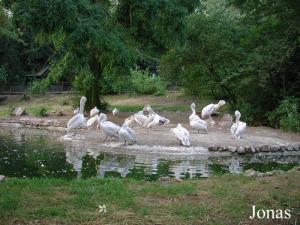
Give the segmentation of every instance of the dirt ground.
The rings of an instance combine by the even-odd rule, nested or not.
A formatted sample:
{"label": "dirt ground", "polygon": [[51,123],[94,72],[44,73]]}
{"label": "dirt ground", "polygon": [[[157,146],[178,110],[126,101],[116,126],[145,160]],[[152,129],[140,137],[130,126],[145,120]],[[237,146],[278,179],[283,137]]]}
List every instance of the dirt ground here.
{"label": "dirt ground", "polygon": [[[137,135],[137,143],[133,145],[125,146],[119,140],[115,139],[105,141],[105,137],[101,131],[95,130],[82,130],[78,132],[80,143],[81,143],[95,150],[105,148],[105,151],[121,152],[132,154],[144,153],[159,154],[208,154],[207,148],[212,145],[219,146],[253,146],[265,144],[268,145],[287,145],[296,143],[300,143],[300,135],[266,127],[248,127],[246,135],[241,140],[235,140],[230,134],[229,127],[221,127],[219,124],[220,121],[216,120],[217,124],[209,127],[207,134],[203,133],[198,134],[196,130],[192,130],[188,122],[188,117],[189,113],[177,112],[160,114],[170,119],[171,123],[167,125],[154,127],[150,132],[145,128],[133,127]],[[190,131],[190,136],[191,146],[187,147],[179,146],[179,142],[173,135],[170,130],[176,126],[179,122]],[[121,125],[127,115],[123,115],[122,117],[115,117],[108,113],[108,120],[120,125]],[[70,137],[63,136],[62,140],[67,142],[70,141],[78,141],[76,136]]]}

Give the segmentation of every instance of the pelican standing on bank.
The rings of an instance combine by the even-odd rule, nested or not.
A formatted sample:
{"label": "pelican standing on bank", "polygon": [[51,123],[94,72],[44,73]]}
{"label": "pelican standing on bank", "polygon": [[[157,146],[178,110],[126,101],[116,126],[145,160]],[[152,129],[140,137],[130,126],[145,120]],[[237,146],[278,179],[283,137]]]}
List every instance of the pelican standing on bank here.
{"label": "pelican standing on bank", "polygon": [[84,107],[87,100],[86,97],[83,96],[80,101],[80,106],[79,113],[74,116],[68,121],[67,126],[67,131],[69,132],[71,130],[81,128],[86,128],[86,120],[85,120],[83,112],[84,112]]}
{"label": "pelican standing on bank", "polygon": [[223,100],[221,100],[216,104],[214,104],[212,103],[206,106],[202,109],[202,111],[201,115],[203,119],[208,118],[211,120],[211,125],[214,125],[215,123],[211,116],[214,113],[222,106],[226,104],[227,103]]}
{"label": "pelican standing on bank", "polygon": [[95,126],[97,123],[99,116],[97,113],[95,116],[94,116],[89,119],[88,118],[87,124],[87,128],[95,127]]}
{"label": "pelican standing on bank", "polygon": [[94,107],[94,108],[90,110],[90,117],[94,117],[95,115],[99,114],[99,109],[96,107]]}
{"label": "pelican standing on bank", "polygon": [[124,145],[128,144],[129,143],[135,143],[137,141],[136,136],[136,134],[134,130],[129,127],[125,122],[120,129],[119,128],[119,132],[118,130],[119,140],[124,141]]}
{"label": "pelican standing on bank", "polygon": [[176,128],[171,129],[171,131],[176,138],[180,141],[180,145],[186,146],[190,146],[189,134],[188,130],[183,127],[181,127],[183,126],[179,123]]}
{"label": "pelican standing on bank", "polygon": [[118,131],[119,131],[121,127],[120,126],[109,121],[107,121],[107,115],[103,113],[100,113],[98,120],[99,128],[102,129],[106,137],[105,140],[107,140],[107,137],[114,137],[118,138]]}
{"label": "pelican standing on bank", "polygon": [[198,115],[196,115],[195,107],[196,107],[195,103],[192,103],[191,106],[192,113],[189,117],[190,122],[190,126],[194,129],[199,133],[200,129],[202,131],[208,132],[207,127],[208,127],[206,121],[202,120]]}
{"label": "pelican standing on bank", "polygon": [[242,136],[245,132],[247,124],[245,122],[241,122],[240,120],[241,114],[239,111],[235,111],[236,122],[231,126],[231,133],[234,138],[238,140],[238,139],[242,138]]}
{"label": "pelican standing on bank", "polygon": [[116,116],[119,112],[120,111],[116,108],[115,107],[112,111],[113,116]]}

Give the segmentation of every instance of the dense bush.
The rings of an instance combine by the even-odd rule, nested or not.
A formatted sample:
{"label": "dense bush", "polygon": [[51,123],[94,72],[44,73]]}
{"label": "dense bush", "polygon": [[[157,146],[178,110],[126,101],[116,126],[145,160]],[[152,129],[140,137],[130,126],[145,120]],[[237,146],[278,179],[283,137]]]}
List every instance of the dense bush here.
{"label": "dense bush", "polygon": [[277,108],[270,113],[269,114],[268,119],[273,126],[279,128],[281,128],[285,130],[291,130],[295,131],[300,132],[300,122],[299,103],[299,99],[293,98],[294,97],[289,97],[281,101],[281,102]]}
{"label": "dense bush", "polygon": [[132,92],[133,92],[137,94],[148,94],[159,95],[163,95],[165,94],[166,86],[164,82],[162,81],[160,77],[156,76],[152,76],[148,70],[144,71],[136,69],[131,69],[131,74],[130,81],[131,79]]}

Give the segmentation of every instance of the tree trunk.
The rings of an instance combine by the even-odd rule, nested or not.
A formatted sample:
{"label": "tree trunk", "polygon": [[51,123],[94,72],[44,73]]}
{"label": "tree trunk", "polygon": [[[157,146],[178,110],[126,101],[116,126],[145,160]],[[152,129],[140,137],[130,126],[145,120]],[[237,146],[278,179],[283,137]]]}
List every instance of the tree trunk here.
{"label": "tree trunk", "polygon": [[92,84],[89,90],[87,90],[87,110],[89,110],[94,107],[97,106],[98,109],[105,109],[105,103],[100,101],[100,80],[102,72],[102,66],[100,62],[97,59],[95,55],[93,55],[90,60],[90,68],[94,76],[93,77]]}

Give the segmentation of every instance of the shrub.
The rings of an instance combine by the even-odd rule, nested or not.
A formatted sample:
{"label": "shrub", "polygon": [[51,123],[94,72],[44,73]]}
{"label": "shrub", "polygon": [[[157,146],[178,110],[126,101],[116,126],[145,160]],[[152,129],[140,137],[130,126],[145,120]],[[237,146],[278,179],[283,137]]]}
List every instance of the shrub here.
{"label": "shrub", "polygon": [[34,115],[40,117],[44,117],[48,115],[47,113],[47,109],[44,107],[40,107],[32,109]]}
{"label": "shrub", "polygon": [[153,77],[148,70],[144,71],[136,69],[131,69],[131,75],[132,91],[137,94],[148,94],[159,95],[163,95],[165,94],[166,86],[165,84],[161,79],[159,76]]}
{"label": "shrub", "polygon": [[274,110],[268,114],[268,120],[272,126],[279,128],[277,127],[279,127],[285,130],[288,130],[300,132],[300,122],[299,103],[299,99],[297,99],[293,97],[287,97],[287,98],[280,102],[279,106]]}

